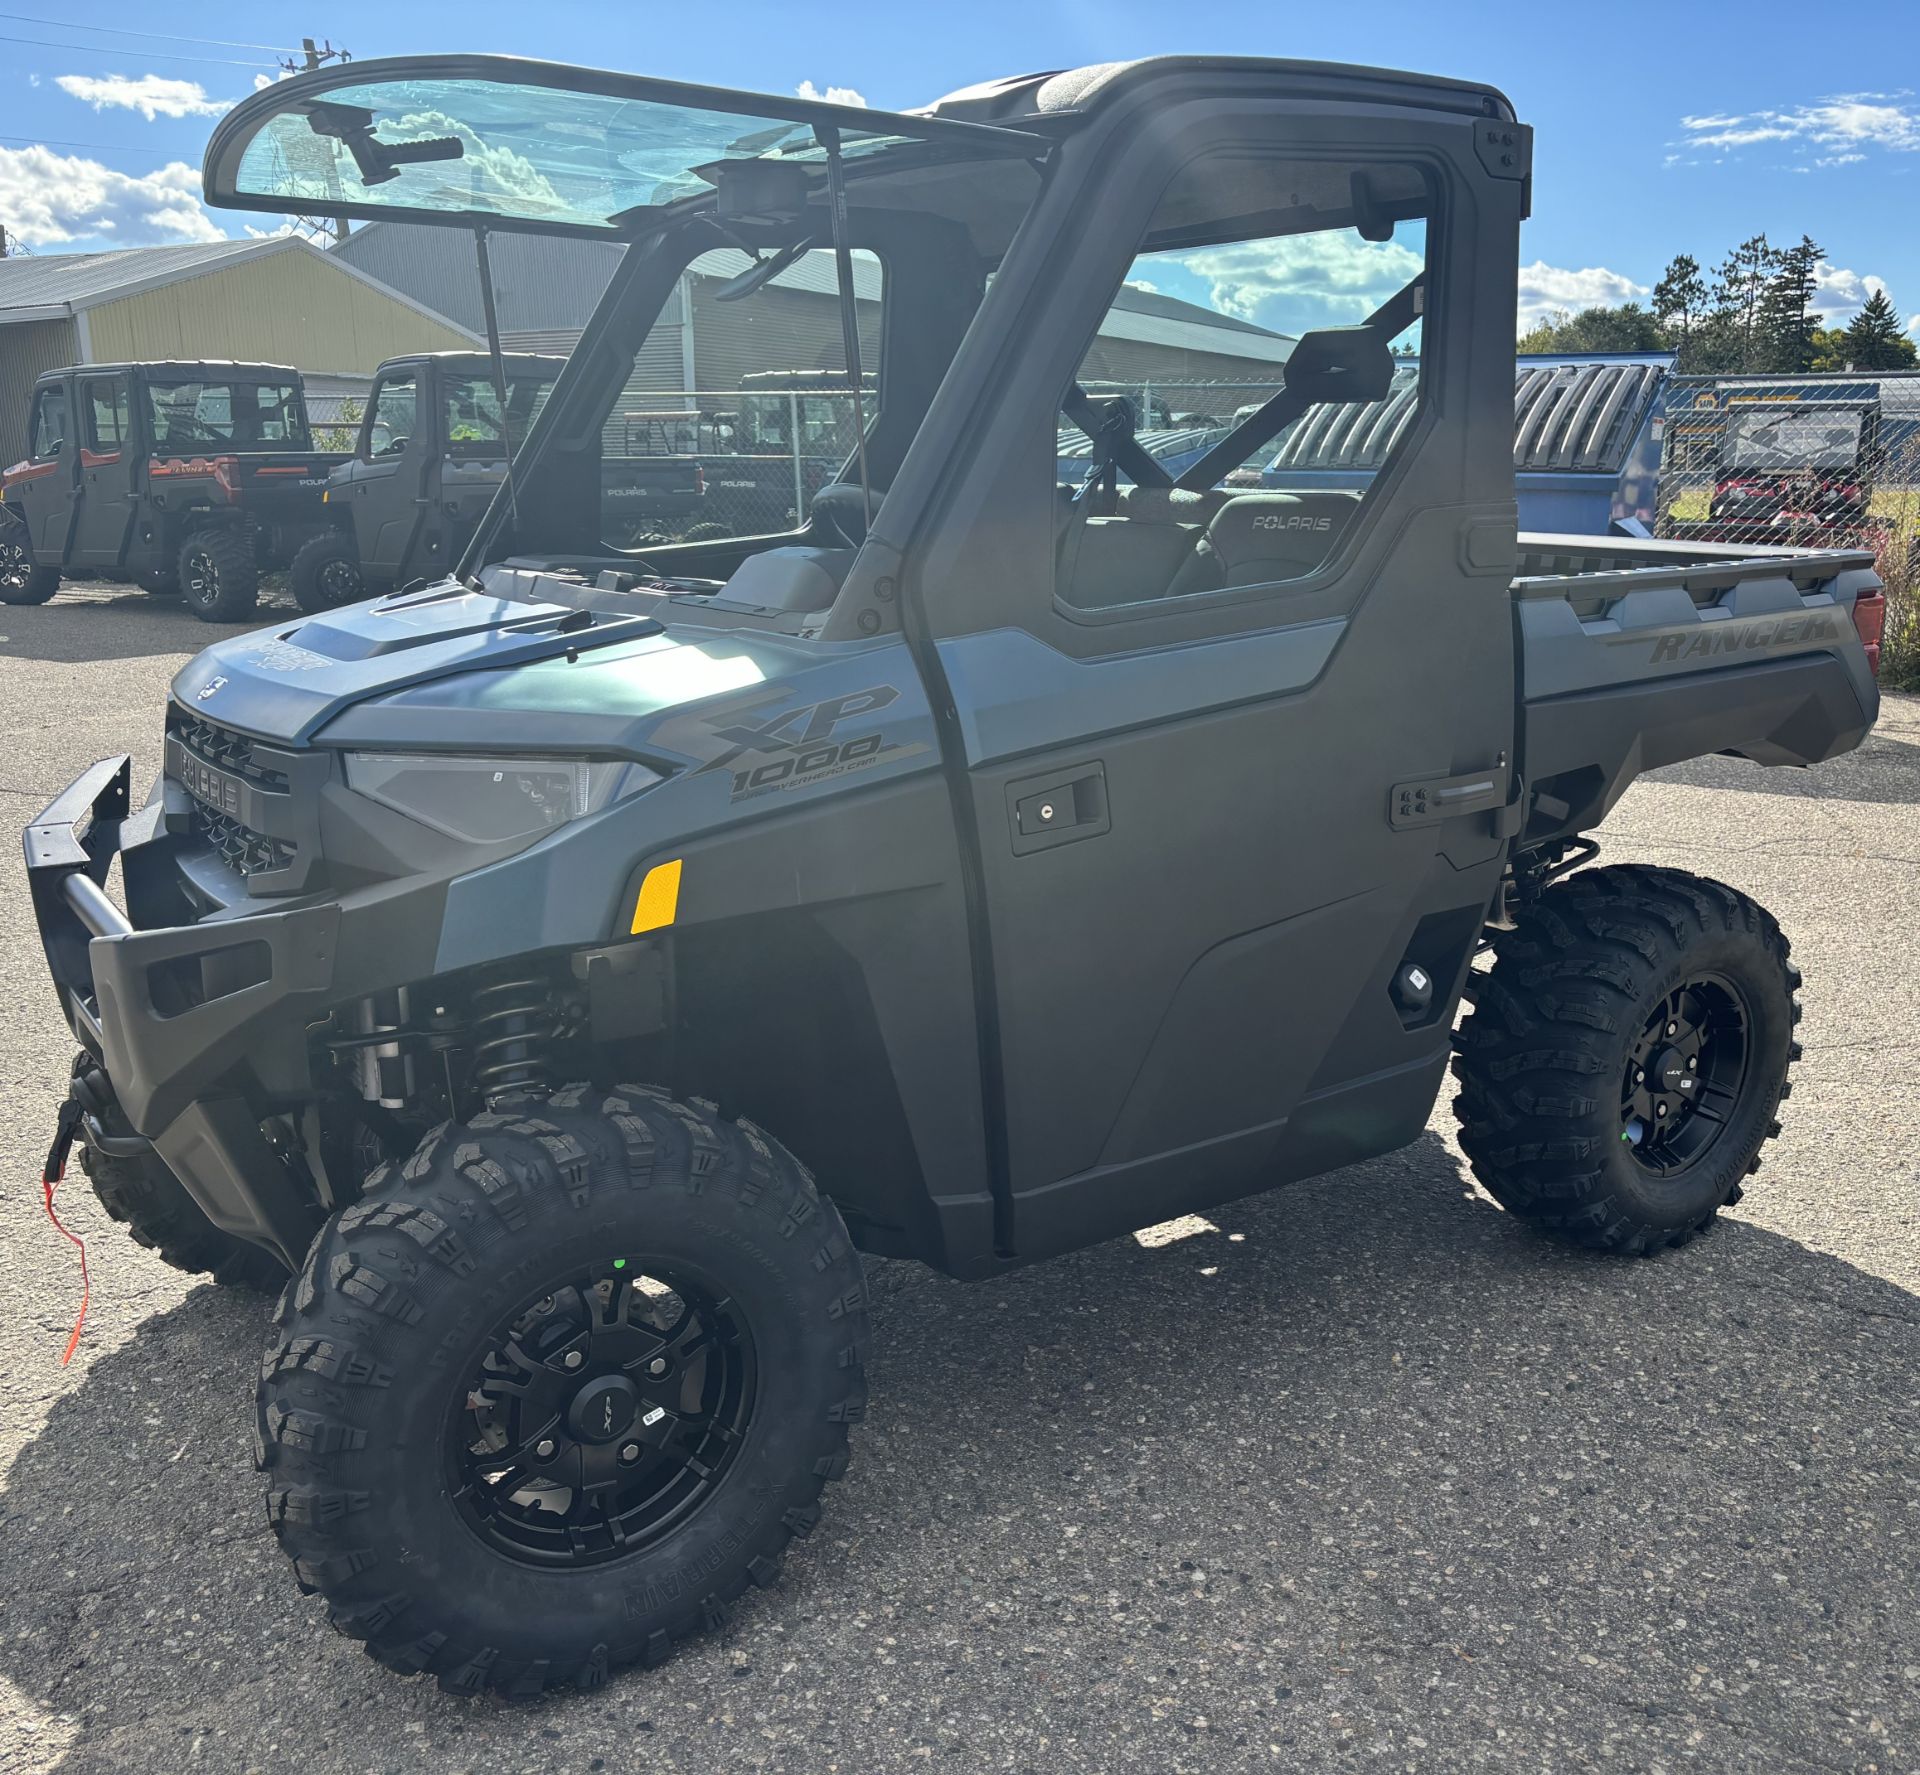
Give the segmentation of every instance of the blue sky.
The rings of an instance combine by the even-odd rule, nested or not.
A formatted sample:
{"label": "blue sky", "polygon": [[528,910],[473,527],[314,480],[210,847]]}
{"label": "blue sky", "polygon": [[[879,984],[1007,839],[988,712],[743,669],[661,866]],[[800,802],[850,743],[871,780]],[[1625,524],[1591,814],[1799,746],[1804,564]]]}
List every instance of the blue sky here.
{"label": "blue sky", "polygon": [[169,10],[115,1],[0,0],[0,222],[37,252],[243,234],[249,217],[204,212],[197,201],[199,159],[212,118],[308,32],[324,32],[359,57],[455,49],[515,53],[767,90],[849,88],[877,106],[905,107],[992,75],[1156,53],[1208,51],[1368,62],[1489,80],[1505,89],[1537,132],[1535,212],[1522,245],[1522,311],[1627,298],[1654,282],[1672,253],[1690,250],[1710,267],[1735,242],[1762,230],[1782,244],[1810,232],[1831,258],[1822,304],[1843,320],[1880,280],[1905,316],[1920,322],[1920,9],[1909,0],[1854,0],[1824,16],[1783,0],[1750,0],[1731,8],[1626,0],[1580,10],[1494,0],[1374,0],[1367,5],[1185,7],[1165,0],[975,0],[967,5],[779,4],[594,6],[563,0],[450,0]]}

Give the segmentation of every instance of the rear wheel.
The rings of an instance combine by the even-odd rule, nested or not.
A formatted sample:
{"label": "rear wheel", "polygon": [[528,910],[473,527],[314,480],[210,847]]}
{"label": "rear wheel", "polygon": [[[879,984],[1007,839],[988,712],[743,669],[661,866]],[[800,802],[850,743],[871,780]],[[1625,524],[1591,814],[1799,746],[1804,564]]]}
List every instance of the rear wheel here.
{"label": "rear wheel", "polygon": [[158,1159],[114,1157],[83,1146],[80,1161],[103,1207],[113,1220],[127,1226],[135,1242],[152,1251],[177,1270],[208,1275],[217,1283],[266,1291],[280,1288],[288,1277],[284,1266],[267,1252],[215,1227],[173,1174]]}
{"label": "rear wheel", "polygon": [[1506,1209],[1580,1245],[1631,1254],[1684,1244],[1740,1196],[1764,1143],[1778,1133],[1777,1106],[1789,1093],[1800,977],[1776,921],[1751,899],[1719,883],[1670,869],[1620,867],[1582,871],[1547,891],[1513,929],[1495,938],[1495,960],[1457,1037],[1461,1142],[1477,1178]]}
{"label": "rear wheel", "polygon": [[209,529],[195,533],[181,547],[178,558],[178,580],[186,605],[205,622],[245,622],[256,609],[259,576],[253,543],[247,534],[238,530]]}
{"label": "rear wheel", "polygon": [[660,1662],[680,1636],[721,1622],[747,1584],[772,1584],[787,1541],[812,1529],[822,1488],[846,1469],[849,1426],[863,1416],[867,1313],[860,1266],[839,1216],[795,1159],[753,1126],[642,1087],[573,1087],[434,1131],[402,1169],[376,1171],[362,1200],[330,1221],[284,1296],[262,1373],[259,1426],[271,1521],[304,1586],[325,1594],[335,1624],[396,1671],[432,1671],[446,1689],[531,1695],[552,1684],[596,1685],[621,1664]]}
{"label": "rear wheel", "polygon": [[32,556],[29,534],[24,524],[10,518],[0,517],[0,602],[9,605],[38,605],[50,600],[59,588],[61,578],[57,569],[35,565]]}
{"label": "rear wheel", "polygon": [[289,585],[298,607],[310,615],[363,599],[369,595],[353,538],[343,532],[333,531],[314,536],[303,543],[294,556],[289,569]]}

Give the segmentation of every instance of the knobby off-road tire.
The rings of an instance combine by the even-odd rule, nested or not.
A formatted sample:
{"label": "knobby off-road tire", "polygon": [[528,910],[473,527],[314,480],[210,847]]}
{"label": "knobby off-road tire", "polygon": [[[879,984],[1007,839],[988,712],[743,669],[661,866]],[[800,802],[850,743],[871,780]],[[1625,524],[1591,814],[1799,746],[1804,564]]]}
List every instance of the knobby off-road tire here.
{"label": "knobby off-road tire", "polygon": [[[391,1670],[433,1673],[446,1690],[530,1696],[551,1685],[595,1686],[623,1664],[658,1664],[682,1635],[721,1624],[747,1584],[771,1585],[788,1541],[814,1527],[823,1488],[847,1469],[849,1427],[864,1416],[868,1322],[862,1270],[839,1215],[792,1156],[756,1127],[648,1088],[574,1086],[434,1130],[404,1167],[377,1169],[362,1200],[329,1221],[282,1299],[259,1385],[258,1430],[271,1522],[305,1589],[324,1594],[333,1623]],[[650,1435],[630,1492],[608,1488],[599,1516],[571,1504],[570,1479],[621,1471]],[[676,1516],[634,1507],[617,1535],[605,1521],[664,1474],[696,1489]],[[611,1397],[631,1427],[602,1438]],[[667,1278],[674,1291],[662,1301],[630,1279]],[[698,1437],[699,1468],[679,1466]]]}
{"label": "knobby off-road tire", "polygon": [[252,616],[257,603],[259,570],[252,538],[241,530],[208,529],[196,533],[185,540],[178,555],[178,581],[184,602],[201,620],[211,622],[241,622]]}
{"label": "knobby off-road tire", "polygon": [[288,569],[288,583],[298,606],[304,613],[315,614],[363,599],[369,595],[353,538],[343,532],[329,531],[309,538],[295,553]]}
{"label": "knobby off-road tire", "polygon": [[61,583],[58,569],[34,564],[27,530],[22,522],[0,513],[0,604],[19,606],[44,604],[56,594]]}
{"label": "knobby off-road tire", "polygon": [[1754,901],[1722,884],[1673,870],[1633,866],[1580,871],[1547,891],[1513,930],[1495,936],[1495,960],[1455,1041],[1460,1139],[1477,1178],[1506,1209],[1577,1245],[1640,1256],[1686,1243],[1740,1196],[1765,1142],[1779,1133],[1778,1105],[1789,1093],[1800,977],[1776,921]]}
{"label": "knobby off-road tire", "polygon": [[286,1267],[269,1253],[214,1226],[173,1174],[159,1160],[113,1157],[82,1146],[80,1162],[109,1218],[127,1227],[135,1242],[178,1270],[210,1276],[216,1283],[268,1292],[280,1289],[288,1281]]}

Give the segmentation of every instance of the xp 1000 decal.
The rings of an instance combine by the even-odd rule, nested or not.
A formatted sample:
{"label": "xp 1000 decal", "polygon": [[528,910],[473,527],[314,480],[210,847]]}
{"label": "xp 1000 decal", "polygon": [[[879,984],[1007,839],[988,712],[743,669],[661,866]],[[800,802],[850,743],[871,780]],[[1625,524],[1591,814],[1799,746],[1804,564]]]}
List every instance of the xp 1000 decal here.
{"label": "xp 1000 decal", "polygon": [[877,685],[766,713],[767,705],[784,697],[782,691],[769,691],[752,703],[736,704],[726,712],[663,727],[658,738],[703,760],[695,776],[727,771],[734,801],[804,788],[887,761],[898,761],[927,751],[923,741],[898,739],[885,725],[869,722],[900,699],[895,685]]}

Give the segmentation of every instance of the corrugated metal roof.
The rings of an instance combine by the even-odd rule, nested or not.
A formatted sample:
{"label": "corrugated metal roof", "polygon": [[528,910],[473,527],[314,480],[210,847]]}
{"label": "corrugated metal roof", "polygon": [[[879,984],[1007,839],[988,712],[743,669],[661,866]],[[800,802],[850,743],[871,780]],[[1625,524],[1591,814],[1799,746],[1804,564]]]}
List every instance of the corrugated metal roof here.
{"label": "corrugated metal roof", "polygon": [[50,253],[0,259],[0,319],[9,308],[84,307],[112,299],[133,287],[202,273],[234,257],[260,250],[263,242],[250,239],[178,246],[136,248],[94,253]]}
{"label": "corrugated metal roof", "polygon": [[[1514,464],[1517,471],[1615,472],[1621,467],[1666,371],[1658,361],[1602,361],[1523,364],[1516,374]],[[1315,409],[1282,435],[1273,463],[1276,468],[1367,469],[1379,468],[1410,424],[1417,409],[1417,371],[1409,368],[1397,372],[1394,387],[1385,401],[1357,406],[1328,406]]]}

